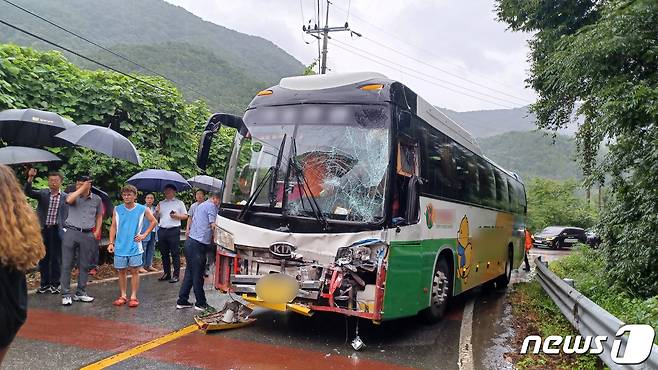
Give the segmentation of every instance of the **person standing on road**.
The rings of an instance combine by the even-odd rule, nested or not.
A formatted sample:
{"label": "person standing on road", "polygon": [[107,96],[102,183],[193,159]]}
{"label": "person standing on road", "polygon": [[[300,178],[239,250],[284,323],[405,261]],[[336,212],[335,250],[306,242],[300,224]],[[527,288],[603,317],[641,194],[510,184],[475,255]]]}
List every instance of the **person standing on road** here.
{"label": "person standing on road", "polygon": [[[152,266],[156,240],[157,225],[156,223],[156,227],[148,234],[147,238],[143,240],[144,247],[143,260],[143,265],[141,269],[140,268],[140,273],[151,272],[158,270]],[[154,194],[148,193],[145,197],[145,206],[150,210],[153,215],[155,215],[155,210],[156,208],[154,204],[155,198]],[[145,222],[143,231],[145,231],[148,226]]]}
{"label": "person standing on road", "polygon": [[[165,200],[160,201],[156,209],[156,213],[159,218],[159,224],[158,237],[160,249],[162,255],[163,269],[163,275],[157,280],[162,281],[168,280],[171,284],[179,281],[180,263],[180,233],[181,221],[188,219],[187,210],[183,202],[175,198],[176,192],[176,187],[172,185],[166,185],[164,189]],[[173,276],[171,269],[172,262],[173,264]]]}
{"label": "person standing on road", "polygon": [[0,165],[0,311],[0,366],[8,348],[16,334],[25,321],[27,314],[27,288],[25,272],[34,267],[40,259],[44,257],[45,251],[39,221],[31,206],[27,202],[26,198],[12,170],[4,165]]}
{"label": "person standing on road", "polygon": [[[109,237],[108,252],[114,253],[114,267],[119,271],[119,279],[120,297],[112,303],[116,306],[120,306],[128,302],[128,306],[132,308],[140,305],[137,296],[139,284],[139,269],[143,264],[143,242],[155,227],[157,222],[150,210],[146,206],[135,203],[137,195],[137,189],[131,185],[127,185],[122,188],[121,193],[124,203],[116,208],[113,213]],[[131,283],[131,297],[127,302],[127,272],[129,268],[132,276]],[[148,223],[148,227],[144,230],[145,219]]]}
{"label": "person standing on road", "polygon": [[40,286],[35,293],[40,294],[47,293],[56,294],[60,294],[59,285],[62,252],[61,249],[61,237],[63,233],[64,222],[67,216],[68,208],[66,201],[67,194],[61,190],[63,176],[58,172],[52,172],[48,174],[48,189],[44,189],[36,190],[32,188],[34,178],[37,176],[37,168],[29,168],[27,176],[27,181],[24,188],[25,194],[29,197],[37,200],[37,213],[41,228],[42,237],[46,247],[46,253],[44,258],[38,264],[40,275]]}
{"label": "person standing on road", "polygon": [[186,240],[184,250],[187,264],[184,280],[180,290],[176,306],[177,309],[189,308],[193,306],[189,301],[189,294],[193,287],[196,300],[194,308],[201,311],[205,311],[214,309],[207,303],[203,288],[204,282],[204,271],[206,260],[206,254],[210,247],[212,240],[212,233],[215,226],[215,221],[219,204],[221,199],[221,194],[217,193],[213,193],[210,199],[204,202],[197,207],[191,223],[189,236]]}
{"label": "person standing on road", "polygon": [[[62,305],[71,305],[73,300],[89,303],[95,299],[86,293],[86,287],[90,262],[99,247],[97,241],[100,237],[102,222],[102,202],[99,196],[91,192],[92,181],[89,175],[79,175],[76,182],[76,191],[67,196],[66,201],[69,206],[68,216],[65,225],[62,241],[62,268],[60,277],[62,298]],[[78,260],[79,266],[78,285],[75,295],[71,296],[70,289],[71,272],[76,248],[78,252]]]}
{"label": "person standing on road", "polygon": [[529,229],[525,229],[524,248],[525,246],[524,261],[525,265],[524,270],[526,271],[530,271],[530,267],[528,257],[529,252],[532,247],[533,244],[532,235],[528,230]]}
{"label": "person standing on road", "polygon": [[189,236],[190,227],[194,213],[198,205],[206,201],[206,192],[202,189],[197,189],[194,194],[195,198],[195,202],[191,204],[188,213],[188,220],[186,224],[186,230],[185,235],[187,239]]}

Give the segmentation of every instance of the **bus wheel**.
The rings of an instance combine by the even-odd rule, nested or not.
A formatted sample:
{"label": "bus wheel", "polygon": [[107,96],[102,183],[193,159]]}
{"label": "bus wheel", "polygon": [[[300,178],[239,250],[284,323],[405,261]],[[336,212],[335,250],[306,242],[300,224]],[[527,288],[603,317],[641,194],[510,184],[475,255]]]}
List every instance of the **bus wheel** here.
{"label": "bus wheel", "polygon": [[426,322],[431,323],[439,321],[445,313],[448,304],[450,289],[450,281],[449,274],[450,270],[446,261],[444,258],[439,258],[432,281],[430,306],[421,312],[421,316]]}
{"label": "bus wheel", "polygon": [[504,274],[500,275],[495,281],[497,289],[504,288],[509,284],[511,277],[511,273],[513,262],[513,253],[512,248],[508,248],[508,257],[505,266],[505,270]]}

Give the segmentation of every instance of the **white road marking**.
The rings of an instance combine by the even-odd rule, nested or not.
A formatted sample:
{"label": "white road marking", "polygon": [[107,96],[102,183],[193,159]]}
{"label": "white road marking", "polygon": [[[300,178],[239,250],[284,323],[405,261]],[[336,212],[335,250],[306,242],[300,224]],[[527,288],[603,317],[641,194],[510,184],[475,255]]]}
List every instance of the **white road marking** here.
{"label": "white road marking", "polygon": [[464,308],[460,332],[458,366],[460,370],[474,370],[473,361],[473,353],[471,341],[472,335],[473,315],[474,303],[475,299],[470,299]]}

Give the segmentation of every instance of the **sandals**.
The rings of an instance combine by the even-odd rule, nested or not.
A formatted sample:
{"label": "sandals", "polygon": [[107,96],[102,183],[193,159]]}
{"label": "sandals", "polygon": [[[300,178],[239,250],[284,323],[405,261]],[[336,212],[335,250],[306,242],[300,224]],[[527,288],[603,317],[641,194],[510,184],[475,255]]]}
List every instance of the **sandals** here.
{"label": "sandals", "polygon": [[127,303],[128,303],[128,307],[133,308],[138,307],[139,303],[138,299],[132,299],[128,300],[124,297],[118,297],[113,303],[114,306],[121,306]]}

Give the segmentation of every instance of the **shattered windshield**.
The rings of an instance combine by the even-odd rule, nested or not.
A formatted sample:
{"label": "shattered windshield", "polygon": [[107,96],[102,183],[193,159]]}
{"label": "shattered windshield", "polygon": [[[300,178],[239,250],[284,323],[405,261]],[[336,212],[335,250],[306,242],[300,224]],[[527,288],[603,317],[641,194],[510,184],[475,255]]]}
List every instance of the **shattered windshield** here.
{"label": "shattered windshield", "polygon": [[[309,191],[314,196],[321,211],[328,218],[364,222],[375,222],[383,217],[389,149],[389,109],[387,105],[345,106],[294,105],[296,106],[267,107],[257,114],[244,115],[252,140],[244,140],[240,150],[241,163],[238,167],[235,178],[233,203],[244,203],[251,193],[256,190],[259,181],[276,161],[276,155],[284,135],[287,135],[283,158],[274,189],[277,208],[284,208],[287,214],[293,216],[314,216]],[[268,206],[268,185],[259,195],[255,204]],[[288,172],[291,158],[296,162],[302,173]],[[287,179],[287,204],[283,204],[283,187]],[[290,147],[293,141],[296,148]]]}

